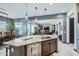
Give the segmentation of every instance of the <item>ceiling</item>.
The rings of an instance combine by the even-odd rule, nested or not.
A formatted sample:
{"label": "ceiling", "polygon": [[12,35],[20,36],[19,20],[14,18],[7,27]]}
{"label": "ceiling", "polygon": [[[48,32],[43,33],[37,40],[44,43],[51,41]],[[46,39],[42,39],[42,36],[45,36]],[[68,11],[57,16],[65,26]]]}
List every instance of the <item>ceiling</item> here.
{"label": "ceiling", "polygon": [[[48,4],[50,3],[28,3],[27,6],[27,15],[30,17],[36,16],[47,15],[51,14],[64,13],[73,8],[73,4],[71,3],[55,3],[51,5]],[[8,17],[13,18],[20,18],[25,17],[26,11],[26,3],[0,3],[0,8],[6,9],[5,10],[7,11],[2,11],[8,14],[7,18]],[[46,11],[44,10],[46,7],[47,10]],[[35,7],[37,7],[36,11],[35,8]],[[1,9],[0,10],[1,12]],[[0,14],[1,16],[1,13]]]}
{"label": "ceiling", "polygon": [[[37,16],[46,15],[53,14],[64,13],[68,11],[74,7],[73,5],[75,4],[71,3],[54,3],[51,5],[48,3],[29,3],[27,8],[28,10],[27,14],[28,12],[28,16]],[[47,10],[46,11],[44,10],[46,7]],[[37,7],[37,9],[34,8]]]}
{"label": "ceiling", "polygon": [[[24,3],[0,3],[0,8],[2,8],[6,10],[7,11],[4,11],[0,9],[0,11],[2,11],[8,14],[8,16],[7,15],[3,15],[6,16],[12,18],[18,18],[25,17],[26,9],[26,4]],[[1,12],[0,15],[2,15]]]}

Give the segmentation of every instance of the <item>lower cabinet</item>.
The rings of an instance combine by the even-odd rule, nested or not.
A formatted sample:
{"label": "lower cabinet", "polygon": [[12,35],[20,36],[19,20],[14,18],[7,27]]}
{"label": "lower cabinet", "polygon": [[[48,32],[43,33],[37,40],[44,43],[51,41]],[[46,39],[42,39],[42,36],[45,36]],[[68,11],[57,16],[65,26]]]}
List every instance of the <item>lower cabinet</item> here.
{"label": "lower cabinet", "polygon": [[49,53],[49,42],[47,41],[44,42],[43,41],[41,47],[42,45],[41,49],[42,47],[42,53],[41,51],[42,55],[43,56],[47,56]]}
{"label": "lower cabinet", "polygon": [[12,46],[6,47],[6,56],[27,56],[27,45],[23,46],[18,47]]}
{"label": "lower cabinet", "polygon": [[51,41],[50,44],[50,52],[49,53],[51,54],[55,52],[57,52],[57,40],[55,39]]}
{"label": "lower cabinet", "polygon": [[57,45],[58,47],[57,43],[57,39],[53,39],[49,40],[40,42],[27,45],[23,46],[19,46],[19,47],[12,46],[6,47],[6,56],[46,56],[51,54],[57,51]]}
{"label": "lower cabinet", "polygon": [[55,39],[51,40],[42,42],[42,46],[41,44],[42,48],[42,55],[45,56],[49,55],[57,51],[57,39]]}
{"label": "lower cabinet", "polygon": [[37,43],[35,43],[33,44],[27,45],[27,56],[41,56],[41,42]]}

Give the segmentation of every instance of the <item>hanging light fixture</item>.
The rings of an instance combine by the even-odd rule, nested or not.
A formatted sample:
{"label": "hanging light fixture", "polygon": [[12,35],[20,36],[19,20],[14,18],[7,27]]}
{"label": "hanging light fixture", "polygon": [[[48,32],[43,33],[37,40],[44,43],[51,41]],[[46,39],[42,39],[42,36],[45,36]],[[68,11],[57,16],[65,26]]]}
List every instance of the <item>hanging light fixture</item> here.
{"label": "hanging light fixture", "polygon": [[[37,7],[35,7],[35,14],[37,17]],[[34,21],[37,22],[38,21],[38,17],[37,19],[36,16]]]}
{"label": "hanging light fixture", "polygon": [[25,19],[28,20],[27,10],[28,6],[27,2],[26,5],[26,10]]}
{"label": "hanging light fixture", "polygon": [[28,20],[28,17],[26,13],[25,19]]}
{"label": "hanging light fixture", "polygon": [[34,21],[37,22],[38,20],[36,17]]}
{"label": "hanging light fixture", "polygon": [[45,8],[44,10],[45,12],[45,16],[46,14],[47,8]]}

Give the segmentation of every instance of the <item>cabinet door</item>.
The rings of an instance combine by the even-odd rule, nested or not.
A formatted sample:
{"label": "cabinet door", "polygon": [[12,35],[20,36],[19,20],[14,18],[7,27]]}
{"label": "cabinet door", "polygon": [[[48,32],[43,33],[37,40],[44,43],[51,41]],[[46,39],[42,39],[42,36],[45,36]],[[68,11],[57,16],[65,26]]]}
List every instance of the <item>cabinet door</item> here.
{"label": "cabinet door", "polygon": [[55,40],[52,40],[50,43],[50,53],[53,53],[55,50]]}
{"label": "cabinet door", "polygon": [[31,45],[27,45],[27,56],[31,56]]}
{"label": "cabinet door", "polygon": [[27,55],[30,56],[41,56],[41,43],[36,43],[28,45],[27,46]]}
{"label": "cabinet door", "polygon": [[[17,47],[11,46],[10,47],[10,51],[9,52],[10,56],[25,56],[24,51],[25,53],[24,49],[24,46]],[[27,53],[27,52],[26,51],[26,53]]]}
{"label": "cabinet door", "polygon": [[45,56],[49,55],[49,43],[45,42],[43,42],[42,45],[42,55]]}
{"label": "cabinet door", "polygon": [[50,44],[50,54],[56,51],[57,51],[57,40],[55,39],[51,41]]}
{"label": "cabinet door", "polygon": [[54,40],[55,51],[58,51],[58,43],[57,38],[55,39]]}

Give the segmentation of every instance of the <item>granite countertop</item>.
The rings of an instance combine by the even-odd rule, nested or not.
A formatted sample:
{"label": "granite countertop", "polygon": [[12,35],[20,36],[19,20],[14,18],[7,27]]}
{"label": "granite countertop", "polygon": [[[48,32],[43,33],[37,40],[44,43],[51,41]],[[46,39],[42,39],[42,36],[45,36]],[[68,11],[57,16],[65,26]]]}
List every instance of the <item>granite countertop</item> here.
{"label": "granite countertop", "polygon": [[30,36],[25,36],[20,38],[16,38],[12,40],[5,42],[2,43],[4,44],[13,46],[17,46],[15,47],[26,45],[34,43],[40,42],[53,39],[55,38],[59,38],[58,37],[57,35],[42,35],[44,36],[38,35],[34,35]]}

